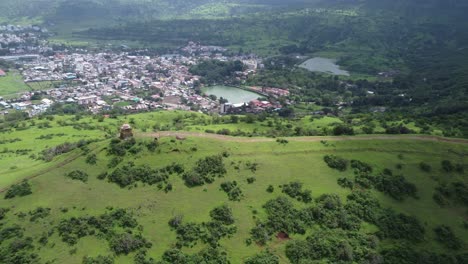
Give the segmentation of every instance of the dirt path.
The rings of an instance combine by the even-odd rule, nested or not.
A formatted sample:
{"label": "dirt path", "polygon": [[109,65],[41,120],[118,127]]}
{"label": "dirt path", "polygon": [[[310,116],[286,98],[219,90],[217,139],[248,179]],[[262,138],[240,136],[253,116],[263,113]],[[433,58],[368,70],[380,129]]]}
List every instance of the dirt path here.
{"label": "dirt path", "polygon": [[[58,168],[64,167],[77,159],[83,156],[83,155],[84,154],[80,153],[79,154],[75,154],[52,166],[41,170],[25,178],[21,179],[22,180],[14,183],[15,184],[17,184],[25,180],[29,180],[40,176]],[[10,186],[3,188],[0,189],[0,193],[2,193],[9,189]],[[94,149],[89,152],[90,153],[91,153],[96,150]]]}
{"label": "dirt path", "polygon": [[[440,137],[436,136],[418,135],[367,135],[365,136],[338,136],[334,137],[330,136],[325,137],[321,136],[301,137],[283,137],[289,141],[306,142],[335,141],[357,141],[380,140],[414,140],[423,141],[442,142],[462,144],[468,144],[468,139],[450,138]],[[214,134],[195,132],[161,131],[163,132],[145,133],[136,133],[136,137],[175,137],[177,136],[186,138],[191,137],[214,139],[223,141],[236,142],[272,142],[277,140],[273,138],[255,137],[237,137]]]}
{"label": "dirt path", "polygon": [[[443,142],[461,144],[468,144],[468,140],[464,139],[451,138],[447,138],[435,136],[417,135],[400,135],[396,136],[386,135],[368,135],[366,136],[352,136],[330,137],[285,137],[288,141],[305,142],[336,141],[357,141],[380,140],[415,140],[422,141]],[[214,134],[195,132],[193,132],[161,131],[163,132],[149,133],[136,133],[135,137],[150,137],[154,138],[158,137],[180,137],[185,138],[192,137],[212,139],[224,141],[244,143],[251,142],[273,142],[277,140],[273,138],[251,137],[237,137]],[[47,173],[55,169],[63,167],[79,158],[83,155],[81,153],[69,157],[57,164],[39,171],[38,172],[23,179],[20,181],[32,179]],[[0,189],[0,193],[5,192],[9,187]],[[95,151],[94,148],[91,152]]]}

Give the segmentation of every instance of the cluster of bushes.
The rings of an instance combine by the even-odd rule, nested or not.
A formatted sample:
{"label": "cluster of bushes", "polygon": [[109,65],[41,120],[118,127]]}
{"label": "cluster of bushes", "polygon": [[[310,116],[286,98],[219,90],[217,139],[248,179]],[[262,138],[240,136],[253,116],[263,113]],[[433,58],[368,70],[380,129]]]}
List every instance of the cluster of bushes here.
{"label": "cluster of bushes", "polygon": [[213,156],[209,156],[204,158],[197,161],[194,167],[189,171],[183,174],[183,178],[185,183],[188,187],[201,186],[201,185],[213,183],[216,177],[220,177],[224,176],[227,172],[225,166],[223,162],[223,155],[215,155]]}
{"label": "cluster of bushes", "polygon": [[426,172],[430,172],[432,170],[432,166],[428,164],[425,162],[421,162],[419,163],[419,167],[422,171]]}
{"label": "cluster of bushes", "polygon": [[425,229],[421,222],[417,218],[403,214],[394,212],[394,210],[386,209],[378,213],[380,214],[375,223],[379,228],[378,236],[382,238],[400,239],[404,239],[416,242],[422,241],[424,237]]}
{"label": "cluster of bushes", "polygon": [[234,218],[231,209],[225,205],[214,208],[210,213],[211,221],[200,223],[183,223],[181,216],[176,216],[169,221],[169,225],[176,231],[177,239],[176,248],[186,247],[190,247],[194,245],[199,241],[209,245],[215,248],[219,246],[219,240],[225,237],[229,237],[236,233],[238,229],[234,225]]}
{"label": "cluster of bushes", "polygon": [[143,165],[137,166],[134,163],[130,162],[116,169],[108,175],[103,175],[103,176],[99,178],[104,178],[107,176],[109,182],[112,182],[117,184],[123,188],[140,182],[151,185],[158,184],[166,183],[170,175],[176,173],[181,175],[184,171],[183,166],[174,163],[161,169],[153,169],[147,165]]}
{"label": "cluster of bushes", "polygon": [[345,159],[334,155],[326,155],[325,157],[324,155],[324,160],[330,168],[336,169],[340,171],[345,171],[347,168],[348,162],[349,161]]}
{"label": "cluster of bushes", "polygon": [[36,220],[45,218],[49,216],[50,214],[51,209],[49,208],[39,207],[29,212],[31,222],[35,222]]}
{"label": "cluster of bushes", "polygon": [[4,198],[7,199],[11,199],[17,196],[21,197],[26,196],[32,194],[31,186],[27,180],[19,184],[15,184],[10,187],[7,191]]}
{"label": "cluster of bushes", "polygon": [[379,175],[373,178],[373,184],[376,189],[388,195],[397,200],[403,200],[407,197],[417,198],[417,189],[415,185],[406,181],[405,177],[401,175],[393,175],[392,171],[387,169]]}
{"label": "cluster of bushes", "polygon": [[62,137],[66,135],[63,133],[58,133],[56,134],[50,134],[42,135],[36,138],[36,139],[41,140],[49,140],[55,137]]}
{"label": "cluster of bushes", "polygon": [[33,252],[35,248],[33,243],[33,239],[30,237],[23,237],[22,233],[17,236],[7,245],[6,241],[0,239],[0,245],[2,246],[0,249],[0,263],[39,263],[40,259],[38,255]]}
{"label": "cluster of bushes", "polygon": [[76,180],[81,181],[85,183],[88,181],[88,174],[86,172],[79,170],[75,170],[70,172],[66,174],[65,173],[65,177],[69,178],[73,180]]}
{"label": "cluster of bushes", "polygon": [[86,160],[85,160],[87,164],[94,165],[97,163],[97,158],[96,154],[89,154],[86,158]]}
{"label": "cluster of bushes", "polygon": [[9,211],[9,209],[7,208],[0,208],[0,220],[3,220],[5,217],[6,213],[10,212]]}
{"label": "cluster of bushes", "polygon": [[134,154],[138,153],[142,149],[137,147],[136,148],[137,143],[135,139],[131,138],[127,140],[122,140],[115,138],[111,140],[111,141],[108,148],[108,154],[110,155],[121,156],[125,156],[127,152],[128,151]]}
{"label": "cluster of bushes", "polygon": [[18,142],[23,140],[19,138],[15,138],[13,139],[6,139],[0,140],[0,145],[5,144],[13,143]]}
{"label": "cluster of bushes", "polygon": [[143,248],[150,248],[151,244],[139,234],[133,234],[137,230],[135,229],[142,230],[135,218],[130,213],[123,209],[117,209],[99,216],[90,216],[74,217],[62,220],[59,224],[57,228],[59,235],[66,244],[75,245],[80,238],[87,236],[95,236],[105,238],[109,243],[111,249],[117,254],[127,254]]}
{"label": "cluster of bushes", "polygon": [[372,197],[368,191],[353,191],[347,198],[347,203],[343,204],[338,196],[333,194],[326,194],[319,197],[310,206],[300,209],[295,208],[292,202],[285,197],[280,197],[269,201],[263,206],[267,214],[267,219],[264,221],[257,221],[256,225],[251,231],[252,240],[260,244],[264,244],[268,241],[275,235],[281,232],[288,234],[305,234],[306,230],[311,228],[315,225],[319,225],[323,228],[335,230],[338,229],[351,232],[358,231],[363,221],[376,225],[380,230],[375,234],[381,238],[399,239],[416,242],[423,240],[425,231],[423,225],[414,217],[403,214],[399,214],[389,209],[383,209],[376,198]]}
{"label": "cluster of bushes", "polygon": [[379,232],[376,234],[381,238],[403,239],[415,242],[423,240],[425,231],[423,226],[418,219],[412,216],[397,213],[390,209],[383,209],[377,199],[371,196],[369,192],[365,191],[355,191],[347,196],[347,202],[345,206],[346,210],[360,219],[369,223],[371,223],[379,227]]}
{"label": "cluster of bushes", "polygon": [[24,237],[24,230],[18,225],[14,225],[9,227],[5,227],[0,230],[0,263],[39,263],[39,256],[31,251],[35,250],[34,249],[33,241],[31,237]]}
{"label": "cluster of bushes", "polygon": [[327,263],[382,263],[374,260],[382,260],[377,252],[378,240],[375,236],[349,231],[336,229],[332,230],[321,230],[309,236],[304,240],[293,240],[286,245],[286,256],[293,264],[306,263],[317,263],[321,260],[326,260]]}
{"label": "cluster of bushes", "polygon": [[229,181],[225,182],[222,182],[220,186],[223,191],[228,195],[229,200],[234,201],[240,201],[243,196],[242,190],[241,190],[236,181]]}
{"label": "cluster of bushes", "polygon": [[110,243],[110,247],[112,251],[119,255],[122,254],[126,255],[130,253],[138,250],[143,248],[149,248],[153,245],[144,238],[143,238],[141,234],[122,233],[113,236],[109,243]]}
{"label": "cluster of bushes", "polygon": [[436,235],[436,240],[441,243],[446,247],[453,250],[457,250],[461,248],[463,244],[462,240],[460,238],[456,237],[451,228],[447,226],[443,225],[442,225],[435,227],[434,231]]}
{"label": "cluster of bushes", "polygon": [[264,244],[268,241],[275,235],[281,232],[288,234],[305,234],[306,230],[316,224],[328,228],[340,228],[346,230],[358,230],[360,225],[360,220],[346,209],[336,195],[324,195],[316,199],[315,204],[299,210],[295,208],[291,201],[284,197],[280,197],[269,201],[263,206],[267,214],[267,221],[258,221],[256,225],[251,231],[252,239],[259,244]]}
{"label": "cluster of bushes", "polygon": [[54,147],[44,150],[40,153],[39,159],[48,162],[52,161],[53,158],[60,155],[70,152],[77,148],[82,148],[95,141],[92,140],[88,141],[84,140],[80,140],[79,142],[73,143],[66,142]]}
{"label": "cluster of bushes", "polygon": [[436,188],[433,198],[440,206],[445,206],[449,205],[453,203],[468,206],[468,188],[465,183],[460,181],[456,181],[448,184],[440,184]]}
{"label": "cluster of bushes", "polygon": [[[176,263],[185,264],[214,263],[219,264],[229,264],[230,262],[227,257],[227,253],[218,247],[208,247],[195,254],[190,255],[182,252],[181,250],[176,248],[169,250],[163,253],[162,260],[157,264],[174,264]],[[145,258],[144,254],[140,254],[135,257],[135,264],[151,264],[155,262],[148,262]]]}
{"label": "cluster of bushes", "polygon": [[[408,197],[417,198],[417,189],[415,185],[407,181],[405,177],[401,175],[394,175],[391,169],[384,169],[382,173],[373,175],[373,169],[370,164],[357,160],[351,160],[350,165],[354,172],[354,182],[346,178],[342,178],[338,179],[338,184],[345,188],[353,188],[356,186],[363,188],[374,188],[388,195],[397,200],[403,200]],[[336,167],[336,164],[344,164],[348,161],[334,156],[326,156],[325,160],[330,167]],[[344,160],[340,162],[336,160]]]}
{"label": "cluster of bushes", "polygon": [[292,198],[294,198],[299,201],[301,201],[305,203],[310,203],[312,200],[312,195],[310,190],[302,190],[302,183],[298,182],[290,182],[290,183],[282,185],[279,187],[283,190],[281,191],[286,194]]}
{"label": "cluster of bushes", "polygon": [[85,256],[82,261],[82,264],[114,264],[114,258],[110,256],[104,256],[98,255],[100,256],[93,257]]}
{"label": "cluster of bushes", "polygon": [[441,166],[444,171],[449,173],[455,171],[459,173],[463,173],[464,172],[464,168],[463,164],[457,163],[458,164],[454,164],[450,161],[448,160],[444,160],[441,162]]}

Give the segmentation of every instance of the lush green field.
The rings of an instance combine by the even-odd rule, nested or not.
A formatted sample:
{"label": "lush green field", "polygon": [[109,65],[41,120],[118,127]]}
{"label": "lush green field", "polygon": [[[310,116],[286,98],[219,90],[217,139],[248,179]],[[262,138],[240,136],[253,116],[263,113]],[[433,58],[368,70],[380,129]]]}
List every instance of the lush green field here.
{"label": "lush green field", "polygon": [[8,73],[6,77],[0,77],[0,96],[12,96],[16,94],[17,93],[26,91],[30,90],[29,88],[24,82],[21,75],[16,71],[12,71]]}
{"label": "lush green field", "polygon": [[[104,120],[100,122],[92,118],[56,117],[52,120],[35,120],[36,124],[28,129],[0,135],[1,140],[19,138],[23,141],[4,144],[1,148],[14,149],[30,148],[32,154],[67,141],[74,142],[83,139],[96,139],[101,140],[87,146],[86,150],[77,149],[57,157],[50,162],[36,161],[27,156],[18,156],[14,154],[2,154],[0,162],[1,173],[0,185],[1,189],[25,177],[38,176],[30,180],[32,187],[32,195],[5,200],[0,198],[0,208],[9,208],[5,219],[0,221],[0,228],[17,224],[24,228],[25,236],[33,237],[35,249],[43,262],[54,260],[58,263],[81,263],[83,256],[113,255],[107,242],[94,236],[82,237],[74,247],[63,242],[56,231],[52,232],[45,245],[36,242],[42,234],[55,229],[61,220],[76,216],[94,216],[106,213],[106,207],[129,209],[143,227],[142,235],[152,243],[147,255],[157,259],[177,241],[175,232],[168,226],[168,221],[176,215],[184,215],[184,222],[200,222],[209,220],[209,212],[215,207],[225,204],[232,208],[237,231],[232,238],[221,239],[221,247],[225,249],[232,263],[242,263],[246,258],[266,249],[279,256],[281,263],[290,263],[283,252],[288,242],[274,239],[263,247],[253,244],[248,246],[245,242],[255,224],[255,218],[264,220],[265,216],[262,206],[269,200],[282,195],[279,186],[293,181],[303,182],[305,188],[311,190],[314,198],[327,193],[337,194],[344,200],[351,191],[336,184],[339,177],[352,178],[353,171],[339,172],[328,167],[323,160],[324,155],[334,154],[347,159],[356,159],[370,163],[376,172],[388,167],[416,185],[418,199],[408,198],[403,201],[397,201],[375,190],[371,191],[384,207],[390,207],[399,212],[415,216],[422,222],[426,230],[423,241],[415,244],[416,248],[437,252],[466,253],[466,246],[458,251],[448,251],[434,240],[433,228],[437,225],[444,224],[452,228],[457,236],[467,243],[468,231],[462,227],[466,215],[466,208],[459,206],[438,207],[432,197],[438,183],[460,180],[466,183],[467,174],[447,173],[441,169],[440,162],[446,159],[463,164],[468,162],[466,145],[428,141],[392,140],[329,141],[325,144],[320,142],[291,141],[285,145],[274,142],[253,142],[231,141],[193,137],[180,141],[162,137],[155,153],[144,148],[135,154],[128,153],[120,164],[132,161],[137,165],[146,164],[153,168],[161,168],[174,162],[181,164],[188,170],[201,158],[226,152],[231,155],[223,160],[228,172],[225,177],[217,179],[211,184],[190,188],[186,186],[180,176],[171,175],[168,181],[174,188],[167,193],[157,187],[139,183],[134,186],[123,188],[106,180],[98,180],[97,175],[110,170],[107,165],[114,156],[106,154],[111,139],[105,139],[106,135],[114,137],[119,126],[126,122],[134,123],[139,132],[146,130],[145,126],[156,122],[162,125],[170,125],[181,115],[190,115],[184,122],[191,120],[195,125],[207,116],[177,112],[163,112],[137,115]],[[239,202],[228,200],[228,196],[220,188],[220,182],[237,181],[244,196]],[[50,215],[33,222],[19,215],[32,211],[38,207],[51,208]],[[63,175],[79,168],[90,176],[87,183],[71,180]],[[234,167],[239,161],[243,164],[250,162],[259,163],[256,173],[243,167],[238,170]],[[133,254],[115,256],[116,263],[133,263]],[[182,248],[185,253],[196,253],[207,245],[199,242],[194,248]],[[97,165],[91,165],[85,161],[88,154],[97,154]],[[432,165],[432,171],[427,173],[420,170],[419,165],[422,161]],[[373,232],[378,229],[370,223],[362,226],[361,232]],[[383,239],[379,248],[392,247],[396,241]],[[301,239],[315,232],[313,228],[304,235],[291,235],[292,240]],[[137,137],[137,142],[151,142],[153,137]],[[36,139],[42,136],[65,133],[48,139]],[[276,189],[272,194],[265,191],[270,184]],[[246,183],[248,177],[255,177],[256,181],[251,184]],[[297,206],[304,207],[302,203],[294,201]],[[31,125],[31,121],[24,121],[26,125]],[[49,122],[49,129],[44,125]]]}

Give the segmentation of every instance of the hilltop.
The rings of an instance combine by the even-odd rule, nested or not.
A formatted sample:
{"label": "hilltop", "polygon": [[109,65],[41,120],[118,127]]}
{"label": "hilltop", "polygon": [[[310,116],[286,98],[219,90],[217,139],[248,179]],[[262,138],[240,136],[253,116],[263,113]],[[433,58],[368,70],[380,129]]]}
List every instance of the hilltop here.
{"label": "hilltop", "polygon": [[[50,261],[73,263],[93,263],[99,259],[121,263],[155,263],[162,259],[164,263],[197,263],[203,258],[222,263],[256,263],[261,259],[269,259],[270,263],[297,263],[319,258],[334,261],[340,259],[360,261],[383,258],[384,263],[401,263],[416,258],[445,259],[447,253],[454,257],[452,263],[463,263],[468,234],[466,230],[466,181],[467,141],[439,142],[423,137],[387,137],[319,138],[309,141],[305,138],[282,138],[278,139],[204,136],[203,132],[170,131],[152,132],[151,124],[170,127],[176,118],[187,125],[195,125],[208,120],[206,116],[180,112],[159,112],[99,120],[86,117],[63,116],[31,121],[42,128],[17,128],[15,133],[2,133],[2,146],[9,151],[2,153],[2,176],[0,184],[2,190],[0,228],[3,263],[15,257],[41,264]],[[135,139],[124,141],[117,140],[117,130],[124,123],[132,123]],[[339,255],[335,249],[341,245],[347,254]],[[26,245],[13,251],[7,250],[19,244]],[[329,244],[306,244],[311,241],[322,241]],[[405,255],[401,255],[401,246],[406,247]],[[309,254],[299,253],[307,247]]]}

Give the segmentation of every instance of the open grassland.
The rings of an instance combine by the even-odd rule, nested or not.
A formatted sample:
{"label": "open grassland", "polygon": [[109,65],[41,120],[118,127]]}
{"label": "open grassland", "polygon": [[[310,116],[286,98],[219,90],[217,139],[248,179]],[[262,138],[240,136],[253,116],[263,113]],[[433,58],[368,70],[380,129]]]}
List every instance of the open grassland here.
{"label": "open grassland", "polygon": [[[401,138],[397,140],[382,140],[366,138],[353,140],[335,140],[331,138],[322,138],[327,142],[291,140],[286,145],[270,140],[247,141],[197,137],[185,133],[186,140],[174,140],[174,136],[161,138],[155,153],[144,148],[135,154],[127,153],[117,167],[130,162],[140,165],[146,164],[153,168],[161,168],[175,162],[189,169],[201,158],[226,152],[230,155],[223,160],[228,174],[205,186],[188,188],[179,175],[171,175],[168,181],[173,187],[172,191],[165,192],[157,187],[140,183],[123,188],[106,180],[96,179],[99,174],[114,170],[107,165],[114,157],[108,154],[110,140],[105,137],[115,137],[118,127],[125,122],[134,123],[137,128],[136,141],[144,145],[152,141],[154,136],[146,126],[149,121],[172,126],[180,112],[167,112],[136,115],[104,120],[99,122],[92,118],[56,117],[52,120],[35,120],[36,124],[28,129],[1,134],[1,140],[18,138],[22,141],[4,144],[5,148],[12,149],[30,148],[32,154],[38,155],[44,149],[66,142],[95,139],[100,141],[89,144],[84,150],[79,148],[46,162],[10,153],[2,154],[0,162],[1,173],[0,185],[2,189],[23,178],[34,176],[30,181],[33,193],[28,196],[6,200],[1,197],[0,207],[10,209],[2,223],[2,228],[17,224],[25,229],[25,236],[34,237],[35,250],[43,262],[54,260],[58,263],[81,263],[83,256],[113,255],[107,242],[94,236],[86,236],[73,246],[65,244],[57,232],[53,232],[44,246],[36,241],[41,234],[54,230],[60,221],[75,216],[96,216],[104,213],[108,207],[129,209],[143,227],[142,235],[152,243],[147,255],[157,259],[177,241],[175,232],[168,226],[168,220],[177,215],[184,215],[184,222],[196,222],[209,221],[209,212],[215,207],[225,204],[232,208],[237,231],[232,238],[221,239],[221,245],[226,251],[232,263],[242,263],[246,258],[267,248],[280,257],[280,263],[290,263],[283,253],[287,242],[274,239],[263,247],[253,244],[249,246],[244,242],[250,237],[250,231],[255,225],[255,219],[265,219],[265,213],[261,207],[269,200],[282,195],[279,186],[297,180],[311,191],[314,198],[326,193],[335,193],[344,200],[351,191],[336,184],[339,177],[353,178],[353,172],[349,169],[343,172],[329,168],[323,160],[324,155],[333,154],[350,160],[355,159],[367,162],[377,171],[389,168],[416,185],[418,198],[408,198],[403,201],[397,201],[380,192],[372,191],[382,205],[418,218],[427,230],[423,240],[415,246],[435,252],[447,252],[440,244],[435,242],[432,230],[436,225],[446,224],[467,244],[468,231],[462,227],[466,214],[466,208],[459,206],[439,207],[432,198],[438,183],[459,180],[466,183],[467,175],[453,172],[449,173],[442,170],[440,161],[448,159],[455,163],[468,164],[468,149],[466,144],[416,140]],[[227,196],[220,188],[220,184],[226,181],[237,181],[243,194],[241,201],[230,201]],[[50,215],[37,221],[29,221],[28,217],[20,217],[21,213],[27,213],[39,207],[51,208]],[[77,169],[85,172],[90,176],[86,183],[69,179],[63,175]],[[116,256],[116,263],[133,263],[133,254]],[[242,165],[250,162],[258,164],[258,169],[254,172],[245,168],[234,168],[240,161]],[[205,247],[204,243],[199,243],[192,248],[183,247],[185,253],[194,253]],[[423,161],[432,165],[432,172],[422,172],[418,164]],[[91,154],[96,154],[97,162],[94,166],[87,163],[85,158]],[[378,228],[370,224],[362,226],[363,232],[374,232]],[[291,239],[302,239],[315,231],[309,229],[305,235],[291,235]],[[206,116],[190,113],[193,124]],[[381,247],[392,246],[392,240],[382,240]],[[272,194],[265,191],[270,184],[276,188]],[[251,184],[246,183],[251,176],[257,180]],[[298,207],[304,207],[302,203],[294,201]],[[30,121],[25,121],[25,126],[31,125]]]}

